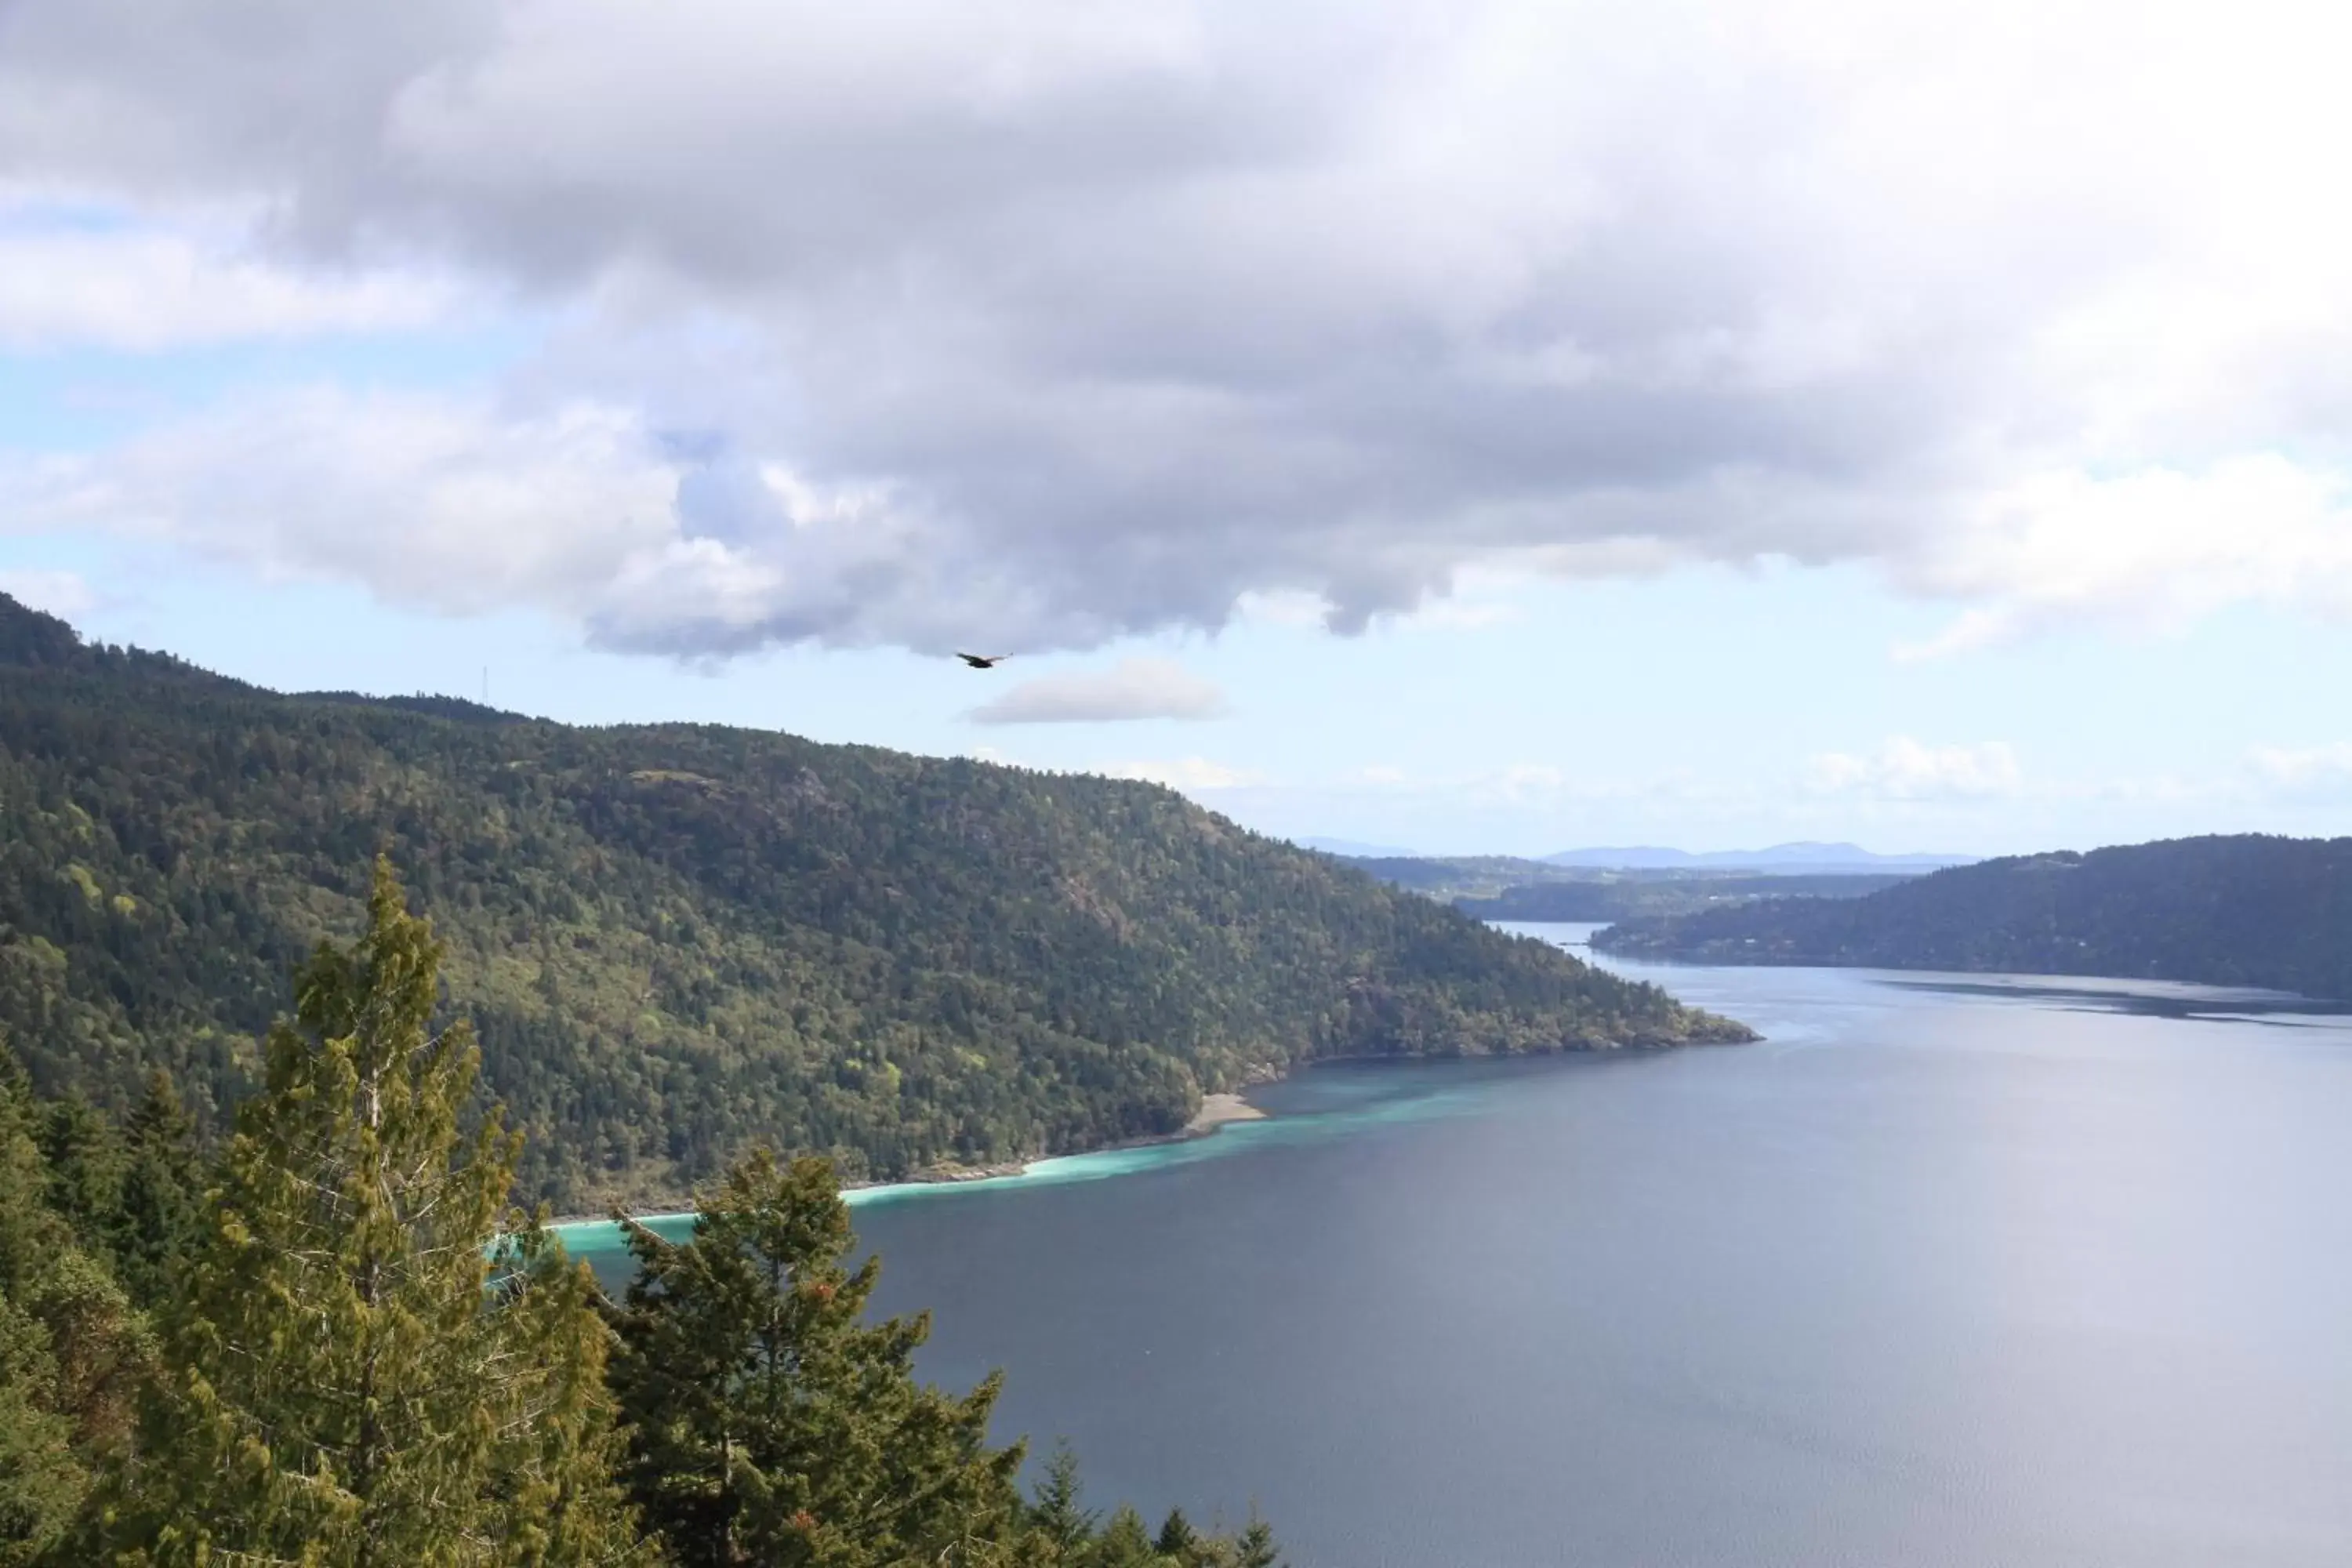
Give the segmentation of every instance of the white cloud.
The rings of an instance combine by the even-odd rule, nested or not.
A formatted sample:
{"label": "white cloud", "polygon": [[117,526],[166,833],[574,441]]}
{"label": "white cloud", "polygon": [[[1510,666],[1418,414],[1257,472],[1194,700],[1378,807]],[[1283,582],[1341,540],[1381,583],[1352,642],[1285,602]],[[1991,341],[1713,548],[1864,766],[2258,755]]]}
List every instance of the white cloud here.
{"label": "white cloud", "polygon": [[1472,783],[1473,795],[1515,803],[1559,795],[1570,784],[1570,775],[1559,768],[1541,764],[1516,763]]}
{"label": "white cloud", "polygon": [[446,281],[381,270],[345,275],[321,273],[205,245],[188,234],[152,230],[22,230],[0,207],[0,346],[19,351],[91,345],[136,351],[152,351],[242,339],[413,328],[445,318],[455,310],[456,289]]}
{"label": "white cloud", "polygon": [[2005,742],[1990,742],[1969,745],[1929,746],[1909,737],[1891,737],[1875,753],[1822,753],[1810,760],[1807,783],[1819,794],[1845,794],[1898,801],[2016,796],[2023,792],[2023,773],[2012,748]]}
{"label": "white cloud", "polygon": [[2340,742],[2305,748],[2256,748],[2249,759],[2255,775],[2271,792],[2294,796],[2338,797],[2352,795],[2352,742]]}
{"label": "white cloud", "polygon": [[1252,589],[1236,595],[1232,614],[1234,620],[1244,623],[1297,627],[1316,627],[1324,623],[1331,606],[1318,595],[1297,590],[1264,592]]}
{"label": "white cloud", "polygon": [[1195,755],[1171,760],[1135,761],[1107,764],[1094,771],[1112,778],[1158,783],[1186,793],[1229,790],[1264,784],[1262,775],[1234,768]]}
{"label": "white cloud", "polygon": [[2160,468],[2102,479],[2072,471],[2032,476],[1988,498],[1974,513],[1935,540],[1910,570],[1918,584],[1938,594],[1993,602],[1963,615],[1936,638],[1895,650],[1906,660],[1946,656],[2051,626],[2091,620],[2156,631],[2174,629],[2230,605],[2249,603],[2341,614],[2352,610],[2352,483],[2344,473],[2309,468],[2273,454],[2233,459],[2198,474]]}
{"label": "white cloud", "polygon": [[1062,673],[1025,681],[969,712],[968,719],[982,724],[1012,724],[1117,721],[1156,719],[1204,720],[1225,712],[1225,699],[1216,686],[1165,658],[1133,658],[1105,670]]}
{"label": "white cloud", "polygon": [[[87,192],[135,216],[126,234],[0,234],[0,342],[145,346],[409,323],[463,298],[509,297],[557,326],[484,425],[467,487],[413,454],[412,415],[350,394],[341,441],[412,494],[361,494],[319,467],[316,440],[208,444],[217,418],[83,463],[84,522],[237,546],[264,569],[353,575],[399,597],[436,576],[451,602],[528,599],[582,616],[606,643],[694,656],[793,640],[1086,647],[1153,629],[1316,611],[1343,631],[1432,609],[1482,564],[1606,576],[1706,561],[1864,562],[1957,611],[1928,656],[2075,622],[2162,629],[2242,603],[2339,614],[2352,599],[2343,499],[2352,477],[2352,217],[2329,202],[2352,110],[2336,78],[2352,17],[2301,0],[2127,5],[2122,0],[1736,0],[1698,7],[1415,0],[1362,8],[1198,0],[1137,9],[1063,1],[371,0],[272,11],[270,26],[135,0],[16,0],[0,60],[0,174],[28,189]],[[583,409],[634,432],[693,432],[698,455],[614,447],[582,482],[549,469],[547,437]],[[316,487],[300,529],[250,517]],[[184,214],[258,214],[226,238]]]}
{"label": "white cloud", "polygon": [[1490,599],[1451,595],[1428,601],[1411,613],[1394,617],[1394,625],[1401,630],[1439,632],[1480,630],[1522,621],[1526,613],[1519,605]]}
{"label": "white cloud", "polygon": [[70,571],[29,569],[0,570],[0,590],[32,608],[71,620],[98,606],[99,597],[83,577]]}
{"label": "white cloud", "polygon": [[323,387],[225,406],[189,422],[164,426],[103,455],[0,460],[0,508],[16,531],[100,526],[276,575],[357,577],[395,600],[448,612],[481,612],[524,600],[589,613],[634,571],[651,573],[679,545],[673,507],[678,479],[627,411],[584,404],[520,416],[484,404],[403,395],[358,395]]}

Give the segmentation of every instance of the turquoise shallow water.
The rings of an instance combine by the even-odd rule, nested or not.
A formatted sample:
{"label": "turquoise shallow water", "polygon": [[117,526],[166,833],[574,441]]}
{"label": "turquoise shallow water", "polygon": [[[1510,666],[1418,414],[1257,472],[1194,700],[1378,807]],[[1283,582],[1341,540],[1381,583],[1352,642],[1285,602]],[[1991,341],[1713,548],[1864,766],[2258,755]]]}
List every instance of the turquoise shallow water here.
{"label": "turquoise shallow water", "polygon": [[1073,1439],[1097,1497],[1236,1515],[1254,1496],[1284,1533],[1295,1568],[1510,1568],[1520,1563],[1735,1568],[2319,1568],[2352,1554],[2352,1018],[2278,996],[2125,982],[1679,967],[1642,973],[1763,1031],[1763,1044],[1641,1055],[1316,1070],[1258,1094],[1276,1118],[1192,1142],[1054,1163],[1020,1180],[862,1194],[856,1224],[886,1263],[877,1306],[936,1311],[925,1373],[957,1385],[1004,1368],[998,1436]]}
{"label": "turquoise shallow water", "polygon": [[[896,1184],[855,1189],[844,1194],[846,1205],[860,1214],[887,1205],[964,1202],[1076,1184],[1097,1182],[1252,1153],[1255,1150],[1365,1133],[1384,1125],[1477,1113],[1488,1089],[1471,1063],[1467,1071],[1449,1078],[1404,1079],[1341,1070],[1318,1073],[1311,1083],[1259,1092],[1286,1105],[1280,1118],[1227,1123],[1205,1137],[1033,1162],[1022,1173],[961,1182]],[[567,1248],[615,1284],[626,1277],[626,1249],[621,1227],[610,1221],[578,1221],[551,1227]],[[667,1240],[680,1241],[690,1236],[694,1217],[689,1212],[640,1215],[638,1222]]]}

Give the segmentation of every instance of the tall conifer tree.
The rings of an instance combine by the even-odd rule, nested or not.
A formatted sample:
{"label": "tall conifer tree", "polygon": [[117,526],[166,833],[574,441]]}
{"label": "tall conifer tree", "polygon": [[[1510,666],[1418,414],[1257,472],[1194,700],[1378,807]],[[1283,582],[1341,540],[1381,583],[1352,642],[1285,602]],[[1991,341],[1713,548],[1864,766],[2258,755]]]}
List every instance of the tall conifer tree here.
{"label": "tall conifer tree", "polygon": [[1030,1520],[1060,1561],[1068,1559],[1093,1539],[1099,1514],[1085,1508],[1077,1458],[1065,1441],[1056,1446],[1035,1489],[1030,1510]]}
{"label": "tall conifer tree", "polygon": [[1152,1538],[1139,1513],[1131,1505],[1122,1504],[1114,1510],[1099,1538],[1093,1543],[1084,1558],[1089,1568],[1158,1568]]}
{"label": "tall conifer tree", "polygon": [[38,1139],[47,1169],[49,1205],[81,1236],[94,1236],[106,1230],[119,1211],[124,1170],[124,1152],[120,1134],[97,1108],[79,1093],[69,1092],[42,1107]]}
{"label": "tall conifer tree", "polygon": [[520,1142],[493,1110],[469,1137],[459,1123],[478,1071],[478,1051],[465,1024],[433,1030],[439,950],[423,920],[409,915],[388,862],[377,862],[366,935],[350,951],[323,943],[297,977],[296,1017],[269,1035],[264,1090],[240,1109],[168,1327],[171,1374],[150,1405],[136,1460],[121,1473],[97,1529],[106,1553],[120,1563],[299,1564],[303,1568],[420,1568],[625,1562],[635,1550],[604,1453],[611,1437],[602,1384],[604,1335],[587,1281],[534,1231],[504,1250],[515,1276],[493,1289],[492,1265]]}
{"label": "tall conifer tree", "polygon": [[128,1434],[133,1392],[148,1368],[151,1345],[143,1325],[101,1260],[77,1245],[68,1221],[51,1205],[57,1187],[36,1135],[48,1127],[13,1058],[0,1049],[0,1567],[49,1560],[89,1489],[91,1471],[117,1457]]}
{"label": "tall conifer tree", "polygon": [[1244,1528],[1234,1540],[1233,1552],[1234,1568],[1283,1568],[1279,1549],[1270,1526],[1253,1510],[1252,1515]]}
{"label": "tall conifer tree", "polygon": [[170,1076],[159,1069],[150,1072],[144,1096],[124,1128],[119,1205],[108,1237],[121,1279],[135,1301],[151,1310],[171,1296],[171,1271],[196,1237],[203,1194],[203,1179],[194,1120],[184,1107]]}
{"label": "tall conifer tree", "polygon": [[1027,1529],[1013,1481],[1022,1448],[989,1449],[985,1429],[1000,1383],[992,1376],[961,1399],[914,1381],[912,1353],[928,1334],[928,1318],[861,1321],[879,1268],[871,1258],[853,1273],[841,1264],[854,1239],[833,1168],[812,1157],[783,1164],[763,1151],[735,1167],[700,1205],[693,1240],[676,1246],[636,1226],[629,1237],[642,1270],[628,1293],[614,1379],[632,1436],[631,1491],[681,1568],[877,1567],[910,1563],[971,1568],[1043,1557],[1043,1542]]}

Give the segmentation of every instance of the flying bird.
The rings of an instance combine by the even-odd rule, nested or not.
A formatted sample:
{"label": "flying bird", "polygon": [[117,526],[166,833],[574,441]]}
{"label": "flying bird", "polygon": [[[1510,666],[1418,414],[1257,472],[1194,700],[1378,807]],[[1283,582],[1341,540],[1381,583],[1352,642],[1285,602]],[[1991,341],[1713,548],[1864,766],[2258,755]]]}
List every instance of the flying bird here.
{"label": "flying bird", "polygon": [[955,655],[973,669],[990,669],[1011,655],[982,656],[965,652],[959,652]]}

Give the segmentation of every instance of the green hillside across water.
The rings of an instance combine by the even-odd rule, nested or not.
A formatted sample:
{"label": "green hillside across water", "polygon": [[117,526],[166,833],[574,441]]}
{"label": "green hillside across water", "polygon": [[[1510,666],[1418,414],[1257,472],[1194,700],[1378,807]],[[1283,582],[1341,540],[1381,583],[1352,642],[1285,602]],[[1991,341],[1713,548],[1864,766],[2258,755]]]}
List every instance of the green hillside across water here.
{"label": "green hillside across water", "polygon": [[1605,921],[1680,914],[1773,898],[1859,898],[1913,879],[1909,873],[1874,874],[1741,874],[1567,880],[1507,888],[1491,898],[1461,897],[1453,900],[1461,910],[1481,920],[1534,922]]}
{"label": "green hillside across water", "polygon": [[2352,837],[2321,840],[2252,835],[2203,837],[2000,859],[1941,871],[1857,900],[1776,899],[1676,917],[1626,921],[1595,935],[1595,950],[1629,956],[1715,963],[1888,967],[2152,978],[2284,990],[2323,998],[2352,998]]}
{"label": "green hillside across water", "polygon": [[675,1197],[756,1139],[835,1155],[849,1172],[881,1177],[1100,1146],[1180,1130],[1202,1095],[1333,1056],[1518,1052],[1745,1038],[1748,1032],[1306,851],[1250,833],[1159,786],[811,742],[764,731],[680,725],[584,729],[520,718],[453,700],[280,696],[207,674],[164,656],[83,645],[64,623],[0,598],[0,1026],[46,1092],[76,1089],[120,1109],[152,1062],[213,1119],[254,1081],[257,1036],[284,1006],[287,976],[317,940],[359,930],[372,856],[387,850],[447,945],[446,998],[480,1029],[488,1081],[531,1138],[520,1191],[567,1208]]}

